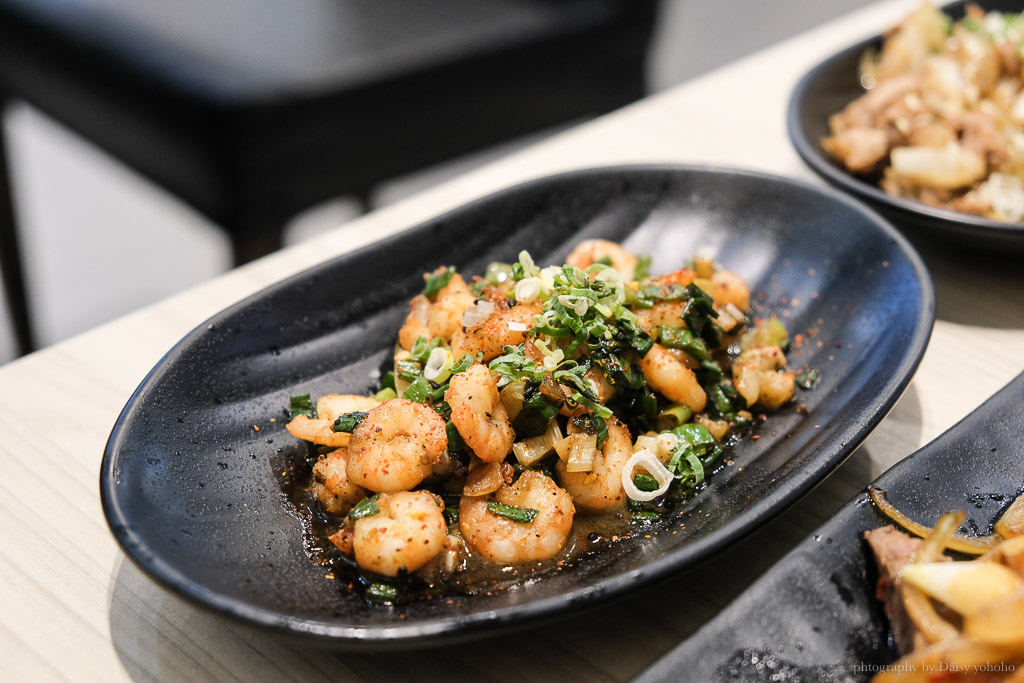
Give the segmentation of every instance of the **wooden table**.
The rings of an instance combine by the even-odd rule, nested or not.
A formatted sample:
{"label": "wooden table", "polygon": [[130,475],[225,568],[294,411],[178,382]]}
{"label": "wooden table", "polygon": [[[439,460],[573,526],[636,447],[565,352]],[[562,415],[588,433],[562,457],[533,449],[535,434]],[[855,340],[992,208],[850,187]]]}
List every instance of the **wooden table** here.
{"label": "wooden table", "polygon": [[163,591],[125,559],[109,533],[100,509],[97,483],[102,449],[116,416],[145,373],[186,332],[222,308],[287,275],[518,181],[572,168],[628,162],[692,162],[730,165],[813,179],[789,145],[783,124],[787,97],[799,76],[825,56],[900,19],[918,0],[886,0],[693,81],[344,226],[316,240],[282,251],[158,304],[0,368],[0,680],[95,680],[164,679],[328,680],[465,679],[507,681],[629,679],[712,616],[794,544],[884,469],[943,432],[1024,369],[1024,279],[1012,258],[974,256],[919,244],[937,287],[938,320],[924,361],[904,397],[862,447],[821,486],[754,536],[716,558],[669,581],[591,613],[526,632],[469,644],[401,654],[343,654],[286,642],[217,618]]}

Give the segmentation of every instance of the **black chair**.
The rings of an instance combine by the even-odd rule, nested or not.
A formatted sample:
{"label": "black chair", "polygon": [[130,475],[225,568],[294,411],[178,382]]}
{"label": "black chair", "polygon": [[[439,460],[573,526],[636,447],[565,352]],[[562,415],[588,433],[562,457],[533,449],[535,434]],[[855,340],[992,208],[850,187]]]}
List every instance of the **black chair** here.
{"label": "black chair", "polygon": [[[24,100],[71,128],[222,226],[230,236],[237,265],[278,249],[284,224],[296,213],[328,198],[351,194],[366,200],[381,181],[532,131],[619,107],[644,95],[644,66],[656,10],[653,0],[193,0],[0,0],[0,98]],[[0,263],[22,352],[33,345],[6,170],[0,170]],[[0,148],[0,167],[6,168],[5,152]]]}

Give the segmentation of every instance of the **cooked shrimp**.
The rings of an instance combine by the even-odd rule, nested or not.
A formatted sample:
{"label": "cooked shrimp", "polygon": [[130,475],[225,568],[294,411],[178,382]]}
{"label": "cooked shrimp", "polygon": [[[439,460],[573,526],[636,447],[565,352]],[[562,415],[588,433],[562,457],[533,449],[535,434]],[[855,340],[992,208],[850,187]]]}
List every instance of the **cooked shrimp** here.
{"label": "cooked shrimp", "polygon": [[[577,509],[588,512],[602,512],[625,505],[626,499],[621,480],[622,469],[632,454],[632,441],[627,427],[619,420],[607,420],[608,436],[602,448],[595,457],[592,470],[588,472],[567,472],[565,460],[559,459],[556,466],[563,486],[571,496]],[[569,433],[575,433],[575,428],[570,420]]]}
{"label": "cooked shrimp", "polygon": [[[463,496],[459,508],[459,524],[462,535],[472,549],[491,561],[508,564],[543,560],[552,557],[561,550],[571,530],[574,510],[571,496],[544,474],[526,470],[513,485],[506,484],[488,496]],[[518,522],[488,510],[489,501],[515,507],[537,510],[538,514],[532,522]]]}
{"label": "cooked shrimp", "polygon": [[664,301],[654,304],[650,309],[639,309],[635,310],[638,325],[650,333],[655,331],[661,326],[680,327],[685,326],[681,317],[687,303],[683,301]]}
{"label": "cooked shrimp", "polygon": [[451,408],[451,420],[470,449],[484,462],[501,462],[511,450],[515,435],[507,412],[499,396],[496,380],[484,364],[474,364],[467,370],[452,377],[445,398]]}
{"label": "cooked shrimp", "polygon": [[368,495],[367,490],[349,481],[347,471],[348,453],[346,448],[339,448],[319,458],[313,469],[313,482],[310,488],[311,492],[319,499],[328,513],[335,514],[341,514]]}
{"label": "cooked shrimp", "polygon": [[430,475],[434,466],[446,454],[447,440],[444,420],[428,406],[404,399],[392,399],[369,411],[367,416],[351,435],[347,471],[350,482],[377,492],[393,492],[410,490]]}
{"label": "cooked shrimp", "polygon": [[506,301],[495,303],[495,311],[484,320],[467,328],[458,327],[452,336],[451,343],[452,357],[457,360],[467,355],[483,354],[482,361],[487,362],[501,355],[505,345],[518,345],[526,340],[528,330],[533,327],[533,316],[541,312],[540,304],[523,304],[513,305]]}
{"label": "cooked shrimp", "polygon": [[621,245],[612,241],[600,239],[584,240],[576,246],[566,259],[566,263],[580,269],[584,270],[594,263],[603,259],[611,260],[611,266],[619,272],[625,282],[632,281],[635,269],[638,263],[638,258],[624,249]]}
{"label": "cooked shrimp", "polygon": [[758,404],[766,408],[777,408],[790,399],[794,392],[795,378],[793,373],[789,372],[784,373],[780,372],[786,365],[785,355],[778,346],[767,346],[747,350],[739,355],[733,365],[732,371],[734,383],[737,390],[750,405]]}
{"label": "cooked shrimp", "polygon": [[428,341],[438,337],[449,341],[454,332],[461,327],[461,321],[466,309],[474,303],[474,297],[461,275],[455,272],[446,286],[437,293],[432,301],[422,294],[415,296],[410,303],[410,311],[406,318],[405,323],[399,332],[399,344],[406,350],[411,349],[418,337],[425,337]]}
{"label": "cooked shrimp", "polygon": [[387,576],[395,576],[418,569],[435,557],[444,547],[447,534],[447,526],[445,522],[440,501],[432,493],[422,491],[385,493],[376,500],[379,512],[356,520],[354,526],[353,548],[356,561],[361,568]]}
{"label": "cooked shrimp", "polygon": [[731,304],[744,312],[750,311],[750,291],[746,282],[738,275],[729,271],[716,271],[711,278],[711,289],[710,293],[716,309]]}
{"label": "cooked shrimp", "polygon": [[333,427],[333,420],[314,418],[301,414],[296,416],[285,426],[292,436],[321,445],[337,448],[347,446],[350,440],[350,434],[345,432],[334,432]]}
{"label": "cooked shrimp", "polygon": [[706,402],[706,394],[699,384],[693,371],[660,344],[655,344],[641,361],[641,368],[650,386],[655,390],[663,394],[674,403],[683,403],[696,413],[704,409]]}

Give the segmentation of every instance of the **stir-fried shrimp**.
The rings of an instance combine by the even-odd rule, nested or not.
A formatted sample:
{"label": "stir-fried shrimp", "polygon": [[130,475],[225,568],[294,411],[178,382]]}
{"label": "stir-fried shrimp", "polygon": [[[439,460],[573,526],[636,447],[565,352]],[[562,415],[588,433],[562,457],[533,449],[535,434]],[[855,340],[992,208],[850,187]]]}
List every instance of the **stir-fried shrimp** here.
{"label": "stir-fried shrimp", "polygon": [[[632,454],[632,441],[628,428],[619,420],[607,420],[608,437],[594,459],[592,470],[587,472],[567,472],[565,461],[560,459],[556,465],[562,485],[571,496],[574,504],[578,510],[586,512],[602,512],[621,507],[626,503],[626,496],[621,483],[622,470]],[[569,433],[576,431],[570,421]]]}
{"label": "stir-fried shrimp", "polygon": [[641,368],[650,386],[664,395],[674,403],[683,403],[696,413],[702,411],[706,404],[706,393],[699,383],[693,371],[660,344],[654,344],[641,361]]}
{"label": "stir-fried shrimp", "polygon": [[[514,484],[506,484],[488,496],[463,496],[459,508],[459,527],[463,537],[472,549],[492,561],[510,564],[543,560],[554,556],[562,549],[571,530],[574,510],[571,496],[544,474],[526,470]],[[505,506],[536,511],[536,517],[530,522],[520,522],[490,510],[487,504],[492,501]]]}
{"label": "stir-fried shrimp", "polygon": [[399,332],[399,344],[406,350],[410,350],[420,336],[430,340],[436,338],[450,340],[455,331],[461,327],[461,322],[466,309],[473,304],[474,297],[461,275],[454,273],[448,283],[435,296],[432,300],[422,294],[414,297],[410,304],[410,311],[406,318],[405,323]]}
{"label": "stir-fried shrimp", "polygon": [[606,260],[610,262],[611,267],[615,268],[626,282],[632,281],[639,258],[627,251],[618,243],[601,239],[592,239],[580,242],[566,258],[566,263],[580,269],[584,270],[596,262]]}
{"label": "stir-fried shrimp", "polygon": [[686,306],[686,302],[676,301],[663,301],[655,304],[648,309],[639,309],[635,311],[638,325],[650,333],[655,333],[660,326],[678,327],[683,326],[682,315]]}
{"label": "stir-fried shrimp", "polygon": [[501,301],[494,304],[494,311],[486,319],[467,328],[457,327],[451,339],[452,356],[456,359],[469,355],[482,354],[482,361],[487,362],[502,354],[504,346],[522,344],[527,338],[527,333],[533,325],[533,316],[541,312],[541,307],[537,304],[521,304],[515,305],[507,301]]}
{"label": "stir-fried shrimp", "polygon": [[444,398],[451,408],[451,421],[474,454],[485,462],[501,462],[510,453],[515,437],[508,414],[499,397],[496,381],[485,365],[474,364],[468,370],[453,377]]}
{"label": "stir-fried shrimp", "polygon": [[313,482],[311,486],[311,491],[321,503],[327,512],[333,514],[343,514],[367,495],[367,490],[349,481],[347,470],[348,453],[346,448],[338,448],[320,458],[313,468]]}
{"label": "stir-fried shrimp", "polygon": [[794,394],[795,376],[790,372],[779,372],[787,366],[785,357],[779,346],[768,346],[746,350],[734,362],[732,371],[736,389],[751,406],[757,404],[767,408],[777,408],[789,400]]}
{"label": "stir-fried shrimp", "polygon": [[353,548],[356,561],[359,566],[382,575],[394,577],[406,572],[415,571],[433,559],[444,547],[448,530],[442,512],[442,505],[438,498],[426,491],[407,492],[383,493],[376,501],[379,512],[356,520],[354,526]]}
{"label": "stir-fried shrimp", "polygon": [[[677,502],[706,486],[737,436],[755,420],[748,407],[768,410],[790,399],[795,383],[781,348],[790,335],[778,315],[758,322],[749,316],[750,290],[739,276],[719,268],[710,256],[696,255],[688,266],[666,275],[632,280],[639,259],[612,242],[591,239],[574,251],[567,266],[540,265],[525,251],[512,263],[493,263],[469,286],[451,267],[429,274],[406,319],[392,372],[381,378],[378,398],[329,393],[312,407],[308,396],[292,397],[291,434],[337,449],[316,459],[306,501],[313,519],[336,516],[325,550],[356,559],[333,568],[352,574],[338,585],[365,585],[367,601],[401,602],[424,595],[476,589],[496,575],[484,565],[533,563],[522,576],[536,577],[577,557],[593,544],[577,541],[596,529],[613,542],[645,533],[634,522],[666,525]],[[605,516],[574,530],[575,512]],[[742,351],[735,361],[729,360],[732,347]]]}
{"label": "stir-fried shrimp", "polygon": [[445,455],[447,444],[445,422],[435,411],[423,404],[403,399],[392,399],[369,411],[365,419],[354,431],[350,440],[347,472],[350,482],[377,492],[409,491],[431,474],[434,466]]}
{"label": "stir-fried shrimp", "polygon": [[750,307],[750,292],[747,283],[738,275],[729,271],[715,271],[710,279],[711,287],[710,293],[716,308],[722,307],[731,304],[744,312],[749,311]]}

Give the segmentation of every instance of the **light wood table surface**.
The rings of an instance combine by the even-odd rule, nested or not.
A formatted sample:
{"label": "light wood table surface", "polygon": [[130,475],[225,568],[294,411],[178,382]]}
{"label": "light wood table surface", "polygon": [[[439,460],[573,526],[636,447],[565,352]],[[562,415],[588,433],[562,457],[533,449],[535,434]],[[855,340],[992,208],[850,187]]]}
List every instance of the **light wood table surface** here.
{"label": "light wood table surface", "polygon": [[1024,278],[1017,258],[971,255],[919,244],[936,286],[938,318],[924,361],[900,403],[853,456],[818,488],[751,538],[695,569],[587,615],[490,640],[417,652],[380,654],[336,653],[286,641],[230,623],[173,597],[140,573],[116,546],[101,513],[97,479],[104,444],[118,413],[143,376],[177,340],[212,314],[273,282],[313,264],[411,226],[469,200],[529,178],[586,166],[644,162],[711,163],[757,169],[818,182],[790,148],[783,117],[789,93],[801,74],[836,50],[888,27],[916,4],[916,0],[886,0],[394,205],[340,227],[320,238],[278,253],[153,306],[0,368],[0,680],[38,681],[198,680],[481,680],[506,681],[630,679],[711,617],[797,542],[881,472],[955,423],[1024,369]]}

